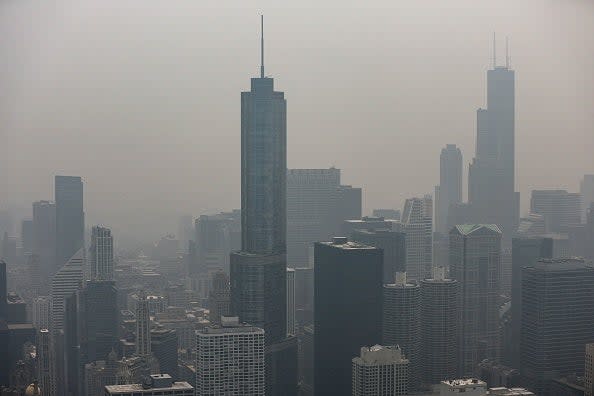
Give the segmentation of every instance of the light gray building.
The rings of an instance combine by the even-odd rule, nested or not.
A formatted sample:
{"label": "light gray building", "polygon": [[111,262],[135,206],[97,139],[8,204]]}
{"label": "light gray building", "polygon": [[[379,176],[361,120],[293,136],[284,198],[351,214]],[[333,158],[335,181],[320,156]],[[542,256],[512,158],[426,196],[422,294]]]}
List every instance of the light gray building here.
{"label": "light gray building", "polygon": [[118,385],[111,385],[105,386],[105,396],[129,396],[131,395],[138,396],[194,396],[194,388],[186,382],[174,382],[172,378],[167,374],[153,374],[147,377],[146,377],[144,382],[140,384]]}
{"label": "light gray building", "polygon": [[584,175],[584,176],[580,184],[580,193],[582,197],[582,210],[581,217],[582,223],[585,223],[586,221],[587,212],[590,207],[591,203],[594,203],[594,174]]}
{"label": "light gray building", "polygon": [[113,238],[111,234],[111,230],[108,228],[98,226],[94,226],[91,233],[90,260],[90,275],[92,280],[113,280],[114,273]]}
{"label": "light gray building", "polygon": [[264,334],[263,329],[240,323],[238,317],[223,317],[220,326],[207,327],[196,332],[196,396],[211,395],[250,396],[261,396],[265,394],[265,357]]}
{"label": "light gray building", "polygon": [[360,356],[352,359],[352,396],[401,396],[408,395],[408,377],[409,373],[408,362],[399,346],[387,346],[376,345],[369,347],[362,347]]}
{"label": "light gray building", "polygon": [[430,195],[426,195],[422,198],[412,198],[406,200],[402,216],[402,230],[406,235],[406,272],[409,279],[418,281],[431,276],[432,269],[433,249],[433,221],[432,217],[433,209],[433,202]]}
{"label": "light gray building", "polygon": [[502,233],[498,226],[493,224],[465,224],[454,227],[449,233],[450,241],[450,276],[459,282],[459,322],[458,355],[459,374],[463,376],[471,376],[476,372],[478,363],[484,359],[490,359],[497,360],[499,351],[499,306],[497,298],[499,293],[499,279],[498,270],[500,266]]}
{"label": "light gray building", "polygon": [[546,233],[567,233],[569,226],[581,223],[582,201],[581,193],[570,193],[565,190],[533,190],[531,195],[530,208],[531,212],[539,214],[544,217]]}
{"label": "light gray building", "polygon": [[459,148],[454,144],[448,144],[441,150],[440,159],[440,184],[435,187],[435,231],[446,236],[449,230],[448,223],[448,214],[450,206],[462,203],[462,154]]}
{"label": "light gray building", "polygon": [[51,295],[51,305],[52,333],[56,334],[59,331],[64,329],[64,320],[66,300],[69,297],[82,287],[84,266],[84,253],[82,248],[68,260],[52,278]]}
{"label": "light gray building", "polygon": [[84,248],[84,222],[83,199],[83,183],[81,177],[71,176],[55,176],[55,193],[56,227],[55,231],[56,235],[56,264],[57,268],[61,267],[80,249]]}

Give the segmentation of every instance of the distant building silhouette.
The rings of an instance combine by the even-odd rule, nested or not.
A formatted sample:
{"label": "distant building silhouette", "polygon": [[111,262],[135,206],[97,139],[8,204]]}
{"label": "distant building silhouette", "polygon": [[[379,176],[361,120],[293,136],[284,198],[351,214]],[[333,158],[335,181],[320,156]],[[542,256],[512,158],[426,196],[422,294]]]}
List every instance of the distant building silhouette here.
{"label": "distant building silhouette", "polygon": [[56,207],[54,203],[49,201],[39,201],[33,203],[33,253],[39,257],[42,274],[47,277],[51,277],[61,266],[56,265]]}
{"label": "distant building silhouette", "polygon": [[531,195],[530,208],[531,212],[539,214],[544,217],[546,233],[567,233],[569,226],[581,223],[581,212],[582,198],[580,194],[576,193],[569,193],[564,190],[533,190]]}
{"label": "distant building silhouette", "polygon": [[60,268],[78,251],[84,247],[84,222],[83,199],[83,183],[80,177],[70,176],[55,176],[56,230],[56,267]]}
{"label": "distant building silhouette", "polygon": [[584,176],[580,184],[580,193],[582,197],[582,222],[586,222],[586,218],[587,212],[591,205],[594,201],[594,174],[584,175]]}
{"label": "distant building silhouette", "polygon": [[448,214],[450,206],[462,203],[462,155],[460,149],[453,144],[449,144],[441,150],[440,159],[440,184],[435,187],[435,231],[443,235],[447,235],[450,227],[448,227]]}

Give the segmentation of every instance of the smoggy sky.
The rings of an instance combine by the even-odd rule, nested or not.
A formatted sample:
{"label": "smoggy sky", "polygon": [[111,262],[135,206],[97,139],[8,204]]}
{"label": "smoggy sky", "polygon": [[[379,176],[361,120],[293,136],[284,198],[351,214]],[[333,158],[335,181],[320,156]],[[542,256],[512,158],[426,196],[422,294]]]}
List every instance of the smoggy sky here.
{"label": "smoggy sky", "polygon": [[440,148],[449,142],[461,146],[466,170],[474,154],[476,109],[486,105],[486,70],[491,67],[493,31],[498,32],[498,64],[504,64],[504,37],[509,35],[512,65],[516,72],[516,184],[521,192],[524,212],[532,188],[561,187],[576,191],[583,173],[594,173],[594,2],[587,0],[398,0],[350,1],[30,0],[3,0],[0,9],[0,208],[29,208],[33,200],[53,199],[53,175],[79,175],[84,178],[87,225],[101,223],[113,227],[117,234],[157,236],[176,229],[177,216],[186,213],[196,215],[240,207],[240,91],[249,89],[249,79],[259,72],[259,14],[265,14],[266,74],[275,78],[275,89],[284,91],[288,102],[288,164],[289,168],[341,167],[344,183],[364,187],[364,212],[377,207],[401,207],[405,198],[431,192],[438,181]]}

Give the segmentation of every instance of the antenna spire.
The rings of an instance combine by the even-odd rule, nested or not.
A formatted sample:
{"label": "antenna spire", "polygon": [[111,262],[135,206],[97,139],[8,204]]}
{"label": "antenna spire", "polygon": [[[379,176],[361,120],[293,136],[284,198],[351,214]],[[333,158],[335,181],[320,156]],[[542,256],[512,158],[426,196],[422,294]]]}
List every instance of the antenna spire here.
{"label": "antenna spire", "polygon": [[508,38],[506,35],[506,68],[509,69],[510,69],[510,62],[509,49],[509,45]]}
{"label": "antenna spire", "polygon": [[493,69],[497,68],[496,67],[496,34],[494,31],[493,36]]}
{"label": "antenna spire", "polygon": [[261,15],[261,57],[260,74],[260,78],[264,78],[264,32],[263,15]]}

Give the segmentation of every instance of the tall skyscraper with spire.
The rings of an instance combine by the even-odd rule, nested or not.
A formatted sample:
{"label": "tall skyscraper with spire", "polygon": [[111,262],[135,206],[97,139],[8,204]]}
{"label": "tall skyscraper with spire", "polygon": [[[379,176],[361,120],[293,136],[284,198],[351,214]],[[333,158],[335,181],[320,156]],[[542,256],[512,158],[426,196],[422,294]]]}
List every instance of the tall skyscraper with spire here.
{"label": "tall skyscraper with spire", "polygon": [[498,66],[496,60],[495,42],[494,41],[493,68],[487,72],[487,109],[477,109],[477,127],[476,154],[469,168],[469,202],[472,209],[473,220],[478,223],[485,223],[496,224],[501,228],[504,235],[504,243],[511,243],[511,235],[517,226],[519,219],[519,193],[515,191],[515,73],[511,68],[506,42],[506,66]]}
{"label": "tall skyscraper with spire", "polygon": [[286,175],[286,103],[283,92],[274,91],[274,80],[264,75],[264,46],[262,17],[261,56],[260,77],[251,79],[251,91],[241,93],[241,181],[242,251],[231,253],[230,270],[231,308],[241,321],[264,329],[266,349],[266,395],[290,395],[296,393],[296,355],[296,341],[292,338],[287,339],[286,328]]}

